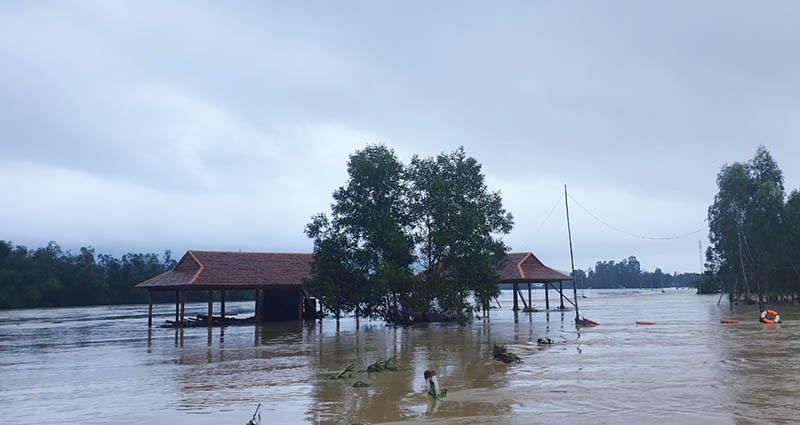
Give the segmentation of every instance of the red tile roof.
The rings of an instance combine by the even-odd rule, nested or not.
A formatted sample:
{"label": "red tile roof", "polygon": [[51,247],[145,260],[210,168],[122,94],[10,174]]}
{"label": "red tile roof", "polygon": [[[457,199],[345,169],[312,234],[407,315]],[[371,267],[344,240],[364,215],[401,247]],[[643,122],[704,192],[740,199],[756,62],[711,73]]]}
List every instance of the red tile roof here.
{"label": "red tile roof", "polygon": [[502,267],[500,271],[500,283],[542,283],[560,281],[567,281],[574,280],[568,275],[560,272],[546,266],[533,254],[529,252],[527,253],[508,253],[506,257],[506,262]]}
{"label": "red tile roof", "polygon": [[310,277],[312,254],[294,253],[217,252],[213,251],[190,251],[183,256],[174,269],[136,285],[137,288],[156,290],[195,289],[249,289],[276,286],[301,286],[304,278]]}

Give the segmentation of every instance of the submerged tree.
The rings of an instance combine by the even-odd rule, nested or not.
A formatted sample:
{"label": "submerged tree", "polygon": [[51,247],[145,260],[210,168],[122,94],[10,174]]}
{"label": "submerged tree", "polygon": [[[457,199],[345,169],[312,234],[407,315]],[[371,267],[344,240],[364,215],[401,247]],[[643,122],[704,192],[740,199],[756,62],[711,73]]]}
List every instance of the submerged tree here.
{"label": "submerged tree", "polygon": [[409,323],[454,315],[463,315],[467,310],[467,297],[473,295],[482,306],[498,293],[497,268],[505,254],[505,245],[493,234],[509,232],[512,225],[511,216],[503,209],[499,193],[488,191],[476,160],[465,155],[463,149],[426,160],[415,156],[408,169],[399,161],[392,150],[384,146],[369,146],[350,156],[347,167],[349,177],[347,183],[335,192],[330,219],[322,214],[315,216],[306,228],[306,234],[315,242],[312,276],[306,283],[307,290],[319,297],[329,310],[374,316],[396,323]]}
{"label": "submerged tree", "polygon": [[[364,314],[379,316],[389,320],[398,315],[401,300],[407,291],[411,279],[410,266],[414,259],[412,254],[413,244],[408,228],[409,224],[407,188],[403,178],[403,166],[392,150],[384,146],[370,146],[350,156],[347,167],[349,178],[346,184],[335,191],[330,221],[322,214],[315,217],[306,229],[306,234],[315,241],[312,277],[307,286],[313,294],[321,287],[329,288],[318,295],[325,306],[341,311],[355,310],[357,315]],[[336,297],[332,303],[326,301],[334,292]]]}
{"label": "submerged tree", "polygon": [[792,199],[785,203],[783,174],[774,159],[764,146],[759,146],[754,158],[746,163],[737,163],[723,166],[717,178],[719,190],[708,212],[710,246],[706,254],[706,269],[712,276],[707,277],[704,283],[709,286],[713,281],[734,297],[741,295],[747,300],[751,300],[754,293],[760,304],[780,296],[797,295],[797,285],[789,284],[791,276],[785,272],[795,270],[800,258],[800,252],[792,244],[800,235],[792,223]]}
{"label": "submerged tree", "polygon": [[489,301],[499,294],[497,270],[504,260],[506,247],[500,238],[493,235],[509,233],[513,225],[513,217],[503,209],[500,193],[488,191],[480,164],[473,158],[467,157],[462,147],[449,154],[441,154],[434,158],[424,158],[414,157],[409,168],[409,179],[412,185],[412,212],[415,222],[415,238],[417,242],[420,261],[424,269],[424,282],[431,298],[436,300],[441,312],[464,312],[467,295],[473,294],[481,307],[488,308]]}

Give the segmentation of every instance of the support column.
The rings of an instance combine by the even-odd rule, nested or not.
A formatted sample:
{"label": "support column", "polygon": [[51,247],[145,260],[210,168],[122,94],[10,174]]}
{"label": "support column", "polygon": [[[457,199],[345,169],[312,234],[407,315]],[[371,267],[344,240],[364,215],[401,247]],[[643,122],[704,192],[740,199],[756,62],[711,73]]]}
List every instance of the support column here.
{"label": "support column", "polygon": [[184,325],[185,315],[185,310],[186,296],[185,291],[180,291],[180,325],[181,329]]}
{"label": "support column", "polygon": [[149,306],[148,319],[148,327],[151,327],[152,325],[153,306],[152,291],[148,289],[148,302]]}
{"label": "support column", "polygon": [[213,305],[213,290],[209,290],[208,293],[208,326],[211,327],[212,325]]}
{"label": "support column", "polygon": [[255,319],[257,323],[260,322],[261,316],[261,290],[256,288],[255,293]]}
{"label": "support column", "polygon": [[550,282],[546,282],[545,285],[545,300],[546,310],[550,311],[549,296],[549,290]]}
{"label": "support column", "polygon": [[563,310],[565,309],[564,303],[563,286],[563,282],[561,281],[559,281],[559,285],[560,305],[560,309]]}
{"label": "support column", "polygon": [[301,291],[298,291],[298,299],[297,308],[298,306],[297,313],[297,319],[302,321],[303,319],[303,309],[304,299],[303,295]]}
{"label": "support column", "polygon": [[225,290],[220,291],[220,298],[221,298],[220,302],[221,316],[221,322],[224,326],[225,322]]}
{"label": "support column", "polygon": [[519,310],[518,303],[518,296],[517,292],[518,288],[518,283],[514,282],[512,287],[513,293],[513,311],[515,311],[515,312]]}
{"label": "support column", "polygon": [[531,310],[533,310],[532,298],[531,283],[529,282],[527,283],[528,295],[528,305],[529,305]]}
{"label": "support column", "polygon": [[179,315],[180,297],[180,291],[176,290],[175,295],[176,299],[175,310],[175,321],[177,325],[177,323],[179,319]]}

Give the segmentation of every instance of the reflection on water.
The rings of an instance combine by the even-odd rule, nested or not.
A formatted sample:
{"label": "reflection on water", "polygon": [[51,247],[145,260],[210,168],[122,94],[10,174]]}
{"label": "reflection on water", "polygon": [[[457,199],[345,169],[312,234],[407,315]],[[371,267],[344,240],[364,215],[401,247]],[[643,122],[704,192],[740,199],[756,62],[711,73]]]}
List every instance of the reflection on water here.
{"label": "reflection on water", "polygon": [[[467,328],[445,323],[396,328],[379,322],[343,320],[338,328],[332,319],[318,324],[285,323],[223,328],[147,329],[147,306],[127,306],[11,311],[0,312],[0,409],[4,423],[147,424],[245,424],[258,403],[262,403],[264,423],[531,423],[651,423],[744,424],[793,422],[800,388],[800,349],[797,306],[780,306],[783,325],[758,324],[753,306],[717,306],[717,296],[697,296],[691,290],[670,290],[665,293],[650,291],[588,291],[581,312],[602,325],[578,330],[573,324],[574,312],[513,313],[510,292],[501,297],[504,309],[493,309],[488,324],[479,320]],[[362,371],[338,382],[327,378],[355,362],[361,371],[374,361],[396,355],[402,371],[371,374]],[[437,402],[426,396],[423,370],[434,368],[448,396]],[[491,359],[491,346],[497,341],[524,359],[524,363],[510,366]],[[173,305],[156,306],[156,324],[171,317]],[[230,311],[248,311],[249,303],[229,303]],[[204,312],[205,304],[187,305],[190,314]],[[739,325],[720,325],[720,318],[739,319]],[[551,338],[556,344],[544,346],[537,344],[537,338]],[[654,326],[636,326],[636,319],[656,322]],[[358,380],[371,384],[366,388],[351,387]]]}

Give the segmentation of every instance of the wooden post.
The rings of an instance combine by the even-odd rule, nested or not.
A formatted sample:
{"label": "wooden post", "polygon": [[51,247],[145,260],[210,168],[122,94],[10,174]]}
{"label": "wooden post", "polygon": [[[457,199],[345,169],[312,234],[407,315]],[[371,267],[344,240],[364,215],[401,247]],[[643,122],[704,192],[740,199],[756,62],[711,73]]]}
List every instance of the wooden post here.
{"label": "wooden post", "polygon": [[211,327],[212,325],[213,305],[213,290],[209,290],[208,293],[208,326]]}
{"label": "wooden post", "polygon": [[527,283],[528,295],[528,304],[530,307],[532,311],[533,309],[532,298],[531,287],[531,283],[529,282]]}
{"label": "wooden post", "polygon": [[256,322],[260,322],[261,314],[260,315],[261,305],[261,290],[256,288],[255,293],[255,318]]}
{"label": "wooden post", "polygon": [[180,327],[184,327],[185,313],[185,304],[186,298],[185,291],[181,291],[180,294]]}
{"label": "wooden post", "polygon": [[152,325],[153,306],[152,291],[148,289],[148,302],[149,306],[148,321],[148,327],[151,327]]}
{"label": "wooden post", "polygon": [[179,315],[180,297],[180,291],[177,291],[176,289],[175,295],[176,299],[175,314],[175,321],[177,325],[177,323],[179,319]]}
{"label": "wooden post", "polygon": [[224,326],[225,320],[225,290],[222,290],[220,294],[220,298],[221,298],[220,302],[221,316],[221,322]]}
{"label": "wooden post", "polygon": [[561,281],[559,281],[559,285],[560,303],[560,309],[563,310],[565,309],[564,303],[563,286],[563,282]]}
{"label": "wooden post", "polygon": [[297,308],[298,306],[297,313],[297,319],[299,320],[303,320],[303,308],[304,298],[302,293],[303,292],[299,290],[297,291],[298,295],[298,301]]}
{"label": "wooden post", "polygon": [[518,303],[518,296],[517,292],[518,288],[518,283],[514,282],[512,287],[513,293],[513,311],[517,311],[519,310]]}
{"label": "wooden post", "polygon": [[545,296],[546,310],[550,311],[549,296],[549,290],[550,282],[546,282],[545,285]]}

